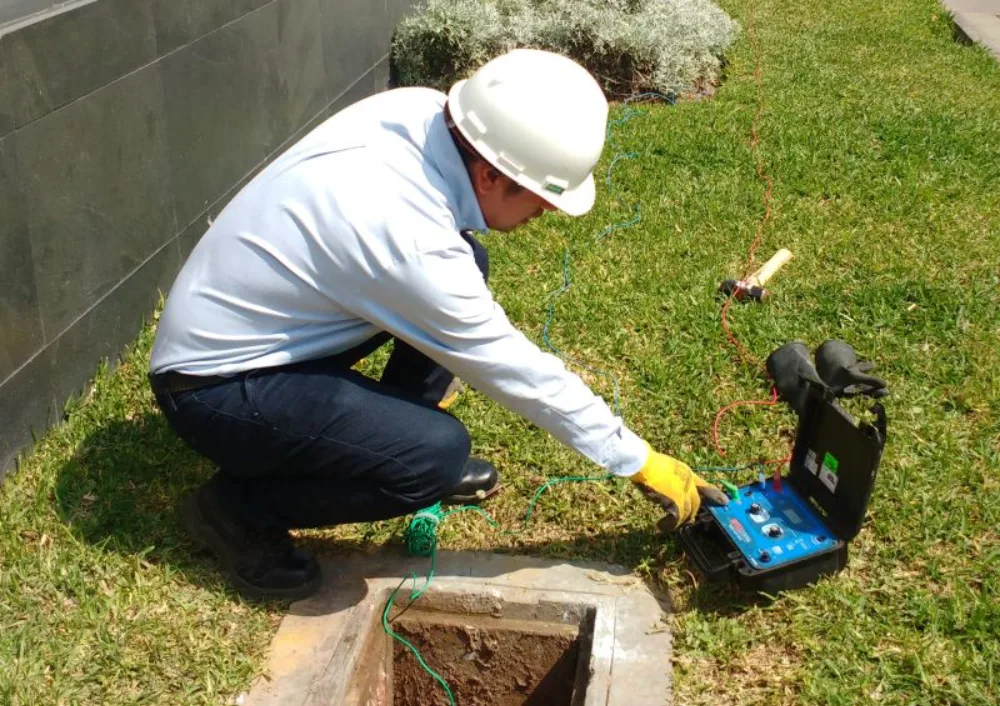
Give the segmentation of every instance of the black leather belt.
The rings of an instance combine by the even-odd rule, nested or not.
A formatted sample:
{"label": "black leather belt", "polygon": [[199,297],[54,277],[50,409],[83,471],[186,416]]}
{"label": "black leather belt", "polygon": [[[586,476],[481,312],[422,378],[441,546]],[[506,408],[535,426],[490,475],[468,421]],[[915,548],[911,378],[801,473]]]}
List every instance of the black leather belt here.
{"label": "black leather belt", "polygon": [[228,382],[238,378],[223,376],[202,376],[190,375],[174,372],[163,373],[150,375],[150,380],[154,391],[167,391],[173,393],[177,393],[199,389]]}

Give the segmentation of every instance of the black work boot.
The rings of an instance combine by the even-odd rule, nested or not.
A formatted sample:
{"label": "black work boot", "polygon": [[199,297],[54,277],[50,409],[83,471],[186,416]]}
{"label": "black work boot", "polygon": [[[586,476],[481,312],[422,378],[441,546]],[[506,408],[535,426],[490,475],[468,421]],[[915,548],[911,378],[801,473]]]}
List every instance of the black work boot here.
{"label": "black work boot", "polygon": [[472,456],[466,463],[461,480],[448,496],[441,501],[443,505],[478,504],[496,492],[500,489],[498,474],[494,466],[490,462]]}
{"label": "black work boot", "polygon": [[321,582],[319,566],[312,556],[303,550],[296,549],[288,532],[280,528],[258,529],[249,527],[225,508],[215,495],[215,484],[210,481],[182,501],[181,514],[183,524],[194,541],[214,554],[221,563],[234,587],[248,600],[299,600],[307,597],[317,590]]}

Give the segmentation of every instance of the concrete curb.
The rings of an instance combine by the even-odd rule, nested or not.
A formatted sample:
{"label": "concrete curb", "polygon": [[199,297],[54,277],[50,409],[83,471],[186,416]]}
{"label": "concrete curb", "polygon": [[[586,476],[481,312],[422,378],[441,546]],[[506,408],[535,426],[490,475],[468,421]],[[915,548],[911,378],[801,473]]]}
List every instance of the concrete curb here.
{"label": "concrete curb", "polygon": [[[592,650],[589,660],[590,683],[582,706],[668,706],[671,702],[671,634],[663,621],[668,609],[665,601],[653,595],[645,583],[621,567],[589,562],[563,562],[508,555],[443,551],[438,553],[436,575],[424,603],[454,606],[458,613],[541,619],[572,623],[585,613],[593,617]],[[388,593],[412,572],[424,576],[429,562],[390,550],[373,556],[355,555],[321,557],[325,585],[315,597],[293,604],[270,646],[268,673],[257,681],[249,695],[239,701],[244,706],[360,706],[393,702],[369,695],[386,692],[386,674],[377,674],[373,692],[370,678],[362,690],[367,695],[358,699],[359,665],[373,664],[372,654],[382,655],[390,642],[382,633],[380,619]]]}
{"label": "concrete curb", "polygon": [[942,0],[942,4],[952,13],[958,31],[969,43],[979,43],[986,47],[999,62],[1000,60],[1000,0]]}

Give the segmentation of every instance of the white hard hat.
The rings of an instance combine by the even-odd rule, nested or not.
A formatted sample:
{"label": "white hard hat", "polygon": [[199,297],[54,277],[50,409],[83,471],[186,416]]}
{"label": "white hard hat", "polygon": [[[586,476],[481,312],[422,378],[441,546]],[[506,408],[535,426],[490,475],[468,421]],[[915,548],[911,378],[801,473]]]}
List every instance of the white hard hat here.
{"label": "white hard hat", "polygon": [[456,83],[449,92],[448,105],[452,121],[463,138],[487,161],[501,172],[569,215],[578,216],[589,212],[595,200],[594,170],[604,145],[608,112],[607,101],[599,85],[587,70],[569,58],[546,51],[530,49],[516,49],[485,64],[471,78]]}

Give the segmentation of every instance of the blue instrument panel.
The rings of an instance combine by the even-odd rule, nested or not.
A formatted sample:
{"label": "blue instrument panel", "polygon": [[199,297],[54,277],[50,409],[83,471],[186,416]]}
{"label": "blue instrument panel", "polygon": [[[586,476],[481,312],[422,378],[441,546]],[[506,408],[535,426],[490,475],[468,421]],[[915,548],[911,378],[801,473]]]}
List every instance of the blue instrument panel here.
{"label": "blue instrument panel", "polygon": [[763,485],[759,482],[740,487],[738,496],[723,507],[708,507],[716,521],[742,553],[750,565],[756,569],[770,569],[829,549],[837,542],[815,511],[787,483],[783,483],[781,490],[775,490],[772,480],[768,479]]}

